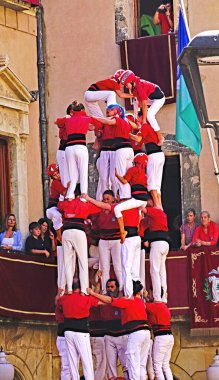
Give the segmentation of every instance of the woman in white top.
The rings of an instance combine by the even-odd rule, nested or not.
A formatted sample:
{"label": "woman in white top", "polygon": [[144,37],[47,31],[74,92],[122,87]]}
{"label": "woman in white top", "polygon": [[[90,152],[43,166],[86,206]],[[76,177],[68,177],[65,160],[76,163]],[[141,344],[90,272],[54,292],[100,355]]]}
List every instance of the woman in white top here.
{"label": "woman in white top", "polygon": [[21,250],[22,248],[22,236],[20,231],[17,231],[16,224],[16,218],[14,214],[10,214],[6,217],[5,226],[5,230],[1,233],[0,234],[0,245],[2,249],[13,250]]}

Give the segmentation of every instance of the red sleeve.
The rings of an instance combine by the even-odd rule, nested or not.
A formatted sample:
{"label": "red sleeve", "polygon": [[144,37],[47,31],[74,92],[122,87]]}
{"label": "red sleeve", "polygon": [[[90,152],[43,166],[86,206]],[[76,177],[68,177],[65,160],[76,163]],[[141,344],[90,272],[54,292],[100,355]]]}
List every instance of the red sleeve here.
{"label": "red sleeve", "polygon": [[63,195],[63,194],[66,189],[62,184],[61,181],[57,180],[55,180],[54,182],[53,180],[51,187],[53,187],[58,193]]}
{"label": "red sleeve", "polygon": [[211,245],[216,245],[218,241],[219,233],[219,228],[217,224],[213,222],[212,223],[212,231],[213,229],[212,234],[213,240],[210,241]]}
{"label": "red sleeve", "polygon": [[130,182],[133,176],[132,171],[133,173],[133,168],[129,168],[126,173],[124,177],[124,179],[125,179],[129,182]]}
{"label": "red sleeve", "polygon": [[138,135],[144,137],[142,138],[147,138],[148,134],[148,129],[146,124],[143,124],[140,129],[138,133],[136,134]]}
{"label": "red sleeve", "polygon": [[139,226],[139,231],[138,231],[140,236],[143,237],[144,237],[144,234],[145,230],[149,228],[148,220],[147,216],[141,220]]}
{"label": "red sleeve", "polygon": [[137,97],[139,101],[147,100],[147,97],[145,93],[145,82],[144,84],[140,82],[138,84],[137,90],[138,94]]}
{"label": "red sleeve", "polygon": [[88,203],[89,209],[88,207],[88,212],[89,212],[88,216],[94,214],[100,213],[102,210],[100,207],[98,207],[95,205],[91,203]]}
{"label": "red sleeve", "polygon": [[112,302],[111,305],[115,307],[117,307],[123,309],[127,308],[127,302],[129,302],[129,300],[124,298],[112,298]]}
{"label": "red sleeve", "polygon": [[57,118],[55,122],[55,124],[59,125],[57,126],[59,127],[63,127],[64,126],[66,122],[66,118],[65,117],[63,118]]}
{"label": "red sleeve", "polygon": [[192,239],[192,243],[196,242],[197,239],[199,239],[199,235],[200,227],[201,226],[197,227],[195,231]]}
{"label": "red sleeve", "polygon": [[96,297],[92,296],[88,296],[90,297],[90,307],[94,306],[92,307],[94,307],[98,306],[99,302],[99,301]]}
{"label": "red sleeve", "polygon": [[69,201],[59,201],[57,205],[57,207],[60,211],[64,211],[67,203]]}
{"label": "red sleeve", "polygon": [[93,118],[93,117],[89,118],[91,119],[91,124],[95,126],[95,131],[100,130],[102,130],[104,125],[99,121]]}

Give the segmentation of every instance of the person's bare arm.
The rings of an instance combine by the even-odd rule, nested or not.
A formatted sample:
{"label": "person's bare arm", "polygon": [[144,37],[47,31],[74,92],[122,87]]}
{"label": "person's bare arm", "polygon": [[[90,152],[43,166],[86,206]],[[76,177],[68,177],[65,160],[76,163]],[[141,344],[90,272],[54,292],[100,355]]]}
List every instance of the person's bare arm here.
{"label": "person's bare arm", "polygon": [[115,175],[118,180],[122,183],[125,184],[129,182],[125,179],[125,178],[121,176],[117,173],[116,168],[115,171]]}
{"label": "person's bare arm", "polygon": [[86,194],[84,194],[84,193],[80,196],[85,199],[89,202],[95,205],[96,206],[106,210],[111,211],[111,206],[110,204],[99,201],[96,200],[90,197]]}
{"label": "person's bare arm", "polygon": [[153,21],[154,25],[159,25],[160,23],[160,19],[158,10],[157,9],[153,17]]}
{"label": "person's bare arm", "polygon": [[126,121],[130,124],[133,129],[138,129],[138,128],[137,124],[127,118],[126,117]]}
{"label": "person's bare arm", "polygon": [[50,253],[46,250],[31,249],[31,253],[44,255],[48,258],[50,255]]}
{"label": "person's bare arm", "polygon": [[114,119],[108,118],[104,118],[96,117],[92,115],[93,118],[97,120],[106,125],[114,125],[116,124],[116,120],[113,118]]}
{"label": "person's bare arm", "polygon": [[142,124],[145,123],[146,123],[147,117],[147,104],[146,100],[142,100]]}
{"label": "person's bare arm", "polygon": [[87,288],[87,292],[88,294],[93,296],[97,298],[100,301],[104,303],[110,304],[111,302],[112,304],[112,298],[109,296],[104,295],[96,293],[90,288]]}
{"label": "person's bare arm", "polygon": [[131,94],[125,93],[120,90],[117,90],[115,91],[117,95],[121,98],[133,98],[133,94]]}
{"label": "person's bare arm", "polygon": [[142,138],[143,137],[139,135],[135,135],[131,133],[130,132],[129,136],[132,140],[137,141],[139,144],[141,142]]}

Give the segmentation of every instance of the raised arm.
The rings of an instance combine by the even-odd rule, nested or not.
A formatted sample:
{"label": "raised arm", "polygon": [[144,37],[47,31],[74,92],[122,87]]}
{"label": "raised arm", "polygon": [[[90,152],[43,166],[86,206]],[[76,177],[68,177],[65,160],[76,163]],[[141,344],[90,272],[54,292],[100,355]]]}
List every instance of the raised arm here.
{"label": "raised arm", "polygon": [[129,182],[125,179],[125,178],[121,176],[117,173],[116,168],[115,171],[115,175],[118,180],[122,183],[125,184]]}
{"label": "raised arm", "polygon": [[130,139],[131,139],[138,142],[139,144],[141,142],[142,138],[143,137],[139,135],[135,135],[131,133],[129,135]]}
{"label": "raised arm", "polygon": [[117,90],[115,91],[117,95],[121,98],[133,98],[133,94],[129,94],[125,93],[120,90]]}
{"label": "raised arm", "polygon": [[112,304],[112,298],[109,296],[104,295],[96,293],[90,288],[87,288],[87,292],[88,294],[93,296],[97,298],[100,301],[104,303],[110,304],[111,302]]}
{"label": "raised arm", "polygon": [[96,117],[92,115],[92,119],[93,118],[106,125],[114,125],[116,124],[116,120],[115,119],[107,118],[102,118]]}
{"label": "raised arm", "polygon": [[81,197],[85,199],[89,202],[100,208],[110,211],[111,211],[111,205],[107,203],[99,201],[96,200],[90,197],[86,194],[82,194]]}

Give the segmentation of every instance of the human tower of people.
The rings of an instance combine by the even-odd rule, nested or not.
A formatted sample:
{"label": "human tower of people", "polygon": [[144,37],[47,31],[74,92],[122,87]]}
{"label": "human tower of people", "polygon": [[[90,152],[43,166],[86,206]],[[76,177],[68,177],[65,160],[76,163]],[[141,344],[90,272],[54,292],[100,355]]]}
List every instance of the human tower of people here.
{"label": "human tower of people", "polygon": [[[170,324],[170,314],[167,304],[167,287],[165,261],[169,250],[167,218],[163,210],[161,200],[161,187],[163,167],[165,159],[161,147],[163,140],[156,118],[156,114],[165,102],[165,97],[159,86],[139,78],[132,71],[119,69],[111,77],[92,84],[84,94],[86,113],[84,105],[75,101],[68,106],[65,117],[58,118],[55,122],[59,129],[60,144],[57,153],[57,162],[49,165],[46,171],[52,180],[47,215],[53,222],[59,244],[57,248],[58,262],[58,293],[56,299],[56,314],[59,325],[57,343],[62,361],[61,379],[75,380],[79,378],[78,365],[81,358],[85,380],[117,379],[117,358],[119,357],[125,379],[136,380],[154,379],[173,379],[169,364],[173,342]],[[100,153],[96,163],[99,179],[96,200],[88,196],[88,150],[86,144],[86,135],[89,129],[95,131],[96,139],[94,145],[99,147]],[[150,246],[150,269],[153,297],[153,302],[149,302],[145,286],[145,253],[144,246]],[[134,114],[126,115],[123,107],[117,103],[116,97],[133,99]],[[98,270],[95,289],[89,288],[89,265]],[[153,333],[152,366],[146,368],[151,346],[150,329]],[[100,100],[106,102],[106,116],[104,116],[99,105]],[[115,275],[112,279],[110,270],[111,258]],[[90,340],[95,360],[95,372],[93,366]],[[91,238],[95,237],[98,242],[95,247]],[[122,92],[123,86],[128,89],[129,93]],[[78,183],[80,183],[80,193],[78,193]]]}

